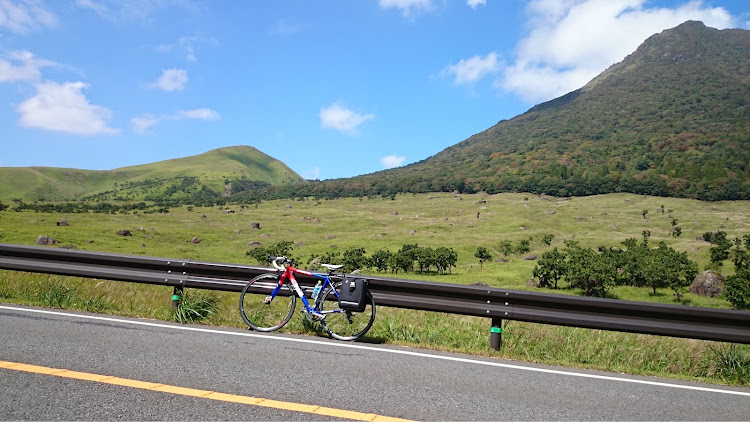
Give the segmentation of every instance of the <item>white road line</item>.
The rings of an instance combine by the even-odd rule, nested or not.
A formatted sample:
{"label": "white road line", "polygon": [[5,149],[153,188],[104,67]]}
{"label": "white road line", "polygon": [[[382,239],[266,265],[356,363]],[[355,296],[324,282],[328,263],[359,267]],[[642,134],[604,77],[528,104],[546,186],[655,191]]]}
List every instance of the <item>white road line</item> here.
{"label": "white road line", "polygon": [[353,343],[323,341],[317,340],[285,337],[273,335],[244,332],[236,332],[188,326],[169,325],[151,322],[86,315],[39,309],[21,308],[0,305],[0,309],[4,309],[25,312],[58,315],[79,318],[113,322],[178,330],[237,336],[261,338],[282,341],[321,345],[404,355],[495,367],[569,376],[648,385],[706,392],[737,395],[750,397],[750,392],[686,385],[600,375],[531,367],[448,356],[437,355],[420,352],[379,348]]}

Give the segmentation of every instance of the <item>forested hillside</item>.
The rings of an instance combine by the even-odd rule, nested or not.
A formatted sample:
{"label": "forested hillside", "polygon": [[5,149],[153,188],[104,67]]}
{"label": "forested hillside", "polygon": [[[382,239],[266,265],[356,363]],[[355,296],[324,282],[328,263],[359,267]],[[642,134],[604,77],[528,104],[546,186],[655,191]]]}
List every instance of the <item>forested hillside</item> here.
{"label": "forested hillside", "polygon": [[578,90],[534,107],[524,114],[498,124],[422,161],[405,167],[353,178],[326,181],[295,190],[273,189],[268,194],[283,196],[306,194],[326,197],[437,191],[488,192],[522,191],[560,196],[621,192],[711,200],[750,199],[750,31],[737,29],[715,30],[697,22],[687,22],[649,38],[633,53]]}

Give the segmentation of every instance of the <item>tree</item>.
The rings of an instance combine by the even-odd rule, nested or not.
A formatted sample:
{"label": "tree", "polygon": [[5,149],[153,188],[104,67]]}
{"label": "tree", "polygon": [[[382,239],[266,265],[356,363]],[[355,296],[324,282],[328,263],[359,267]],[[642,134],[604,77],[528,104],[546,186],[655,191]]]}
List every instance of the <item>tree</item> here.
{"label": "tree", "polygon": [[642,209],[642,214],[644,219],[645,219],[647,214],[648,214],[648,210],[644,209],[643,211]]}
{"label": "tree", "polygon": [[514,249],[512,243],[508,240],[502,240],[499,245],[499,249],[506,257],[512,254],[513,254]]}
{"label": "tree", "polygon": [[401,251],[392,255],[389,261],[390,270],[394,273],[398,273],[399,269],[407,273],[413,269],[413,260],[411,258]]}
{"label": "tree", "polygon": [[555,236],[553,235],[555,234],[545,234],[542,239],[543,243],[544,243],[549,246],[551,246],[551,243]]}
{"label": "tree", "polygon": [[349,248],[344,251],[342,261],[343,266],[343,271],[348,272],[352,272],[356,270],[360,269],[365,266],[366,260],[365,256],[364,256],[366,252],[364,248]]}
{"label": "tree", "polygon": [[420,247],[415,249],[415,257],[418,265],[420,273],[424,272],[425,270],[429,271],[430,267],[435,264],[435,254],[433,249],[429,247]]}
{"label": "tree", "polygon": [[725,285],[725,296],[734,309],[750,309],[750,235],[744,235],[745,249],[741,249],[741,243],[737,244],[733,252],[733,261],[735,265],[735,274],[727,278]]}
{"label": "tree", "polygon": [[663,288],[670,287],[680,297],[683,293],[684,289],[690,284],[698,273],[698,269],[697,265],[688,259],[686,252],[678,252],[668,247],[665,243],[661,242],[658,249],[650,250],[647,258],[644,264],[647,268],[647,284],[653,289],[653,293],[656,294],[657,288]]}
{"label": "tree", "polygon": [[406,272],[412,271],[414,266],[414,262],[416,259],[416,255],[419,249],[418,244],[407,244],[403,245],[401,249],[395,254],[401,256],[396,260],[404,266],[399,268],[403,269]]}
{"label": "tree", "polygon": [[647,239],[645,236],[640,244],[636,238],[629,238],[622,242],[626,249],[621,253],[621,276],[622,284],[629,284],[636,287],[643,287],[648,285],[648,276],[646,273],[646,267],[642,264],[649,252]]}
{"label": "tree", "polygon": [[558,281],[566,275],[566,255],[562,253],[555,247],[554,250],[543,253],[535,268],[533,270],[533,277],[539,280],[540,287],[551,287],[557,290],[558,286]]}
{"label": "tree", "polygon": [[733,275],[727,278],[725,285],[726,291],[725,296],[733,308],[741,310],[750,309],[750,271],[745,271],[743,272],[737,272]]}
{"label": "tree", "polygon": [[615,277],[612,271],[612,266],[607,264],[600,254],[589,248],[584,248],[574,241],[567,241],[564,251],[567,257],[566,270],[565,276],[571,287],[583,289],[585,296],[594,296],[605,297],[608,290],[615,286]]}
{"label": "tree", "polygon": [[385,250],[378,250],[371,256],[369,262],[368,266],[375,268],[379,272],[388,270],[391,258],[393,254],[389,251]]}
{"label": "tree", "polygon": [[451,248],[440,247],[435,250],[435,264],[438,268],[438,271],[442,273],[449,272],[451,271],[451,267],[455,267],[457,262],[458,256],[456,252]]}
{"label": "tree", "polygon": [[711,265],[714,267],[719,267],[723,266],[723,261],[729,258],[730,250],[732,246],[732,242],[727,239],[727,233],[723,231],[718,231],[714,233],[708,232],[703,234],[704,239],[713,245],[709,250],[710,254]]}
{"label": "tree", "polygon": [[655,295],[658,288],[672,288],[679,299],[685,289],[693,280],[698,272],[698,265],[689,260],[686,252],[678,252],[667,246],[664,242],[660,242],[658,248],[652,249],[648,246],[647,236],[639,244],[636,239],[628,239],[622,243],[627,247],[622,253],[617,267],[621,269],[620,280],[622,284],[627,282],[638,287],[650,287]]}
{"label": "tree", "polygon": [[478,247],[476,252],[474,256],[479,259],[480,264],[480,268],[483,268],[483,262],[488,261],[492,259],[492,255],[489,252],[485,247]]}

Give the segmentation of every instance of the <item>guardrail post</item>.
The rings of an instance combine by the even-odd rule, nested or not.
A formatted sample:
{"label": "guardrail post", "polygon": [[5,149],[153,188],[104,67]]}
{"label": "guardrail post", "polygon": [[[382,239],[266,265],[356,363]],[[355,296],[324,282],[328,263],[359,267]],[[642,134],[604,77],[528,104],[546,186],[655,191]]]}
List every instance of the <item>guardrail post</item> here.
{"label": "guardrail post", "polygon": [[497,317],[492,317],[492,323],[491,332],[490,345],[493,350],[500,350],[502,343],[502,319]]}
{"label": "guardrail post", "polygon": [[183,287],[181,286],[175,286],[173,291],[172,300],[172,309],[177,309],[179,305],[181,299],[183,295]]}

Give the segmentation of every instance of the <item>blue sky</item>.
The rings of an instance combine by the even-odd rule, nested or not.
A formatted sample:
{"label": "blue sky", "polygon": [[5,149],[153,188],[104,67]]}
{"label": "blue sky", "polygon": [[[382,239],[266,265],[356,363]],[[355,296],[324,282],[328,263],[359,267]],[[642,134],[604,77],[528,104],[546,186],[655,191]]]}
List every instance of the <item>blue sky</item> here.
{"label": "blue sky", "polygon": [[419,161],[538,104],[580,87],[609,66],[623,59],[650,35],[692,19],[712,27],[750,29],[750,3],[746,0],[685,1],[607,0],[290,0],[286,1],[172,0],[0,0],[0,167],[44,166],[104,170],[194,155],[225,146],[250,145],[282,161],[303,177],[325,179],[354,176]]}

